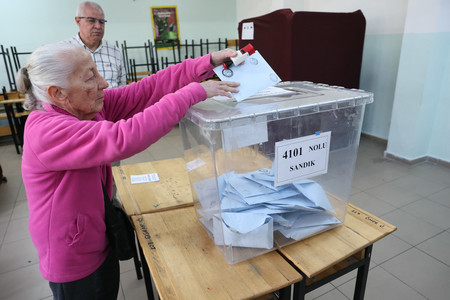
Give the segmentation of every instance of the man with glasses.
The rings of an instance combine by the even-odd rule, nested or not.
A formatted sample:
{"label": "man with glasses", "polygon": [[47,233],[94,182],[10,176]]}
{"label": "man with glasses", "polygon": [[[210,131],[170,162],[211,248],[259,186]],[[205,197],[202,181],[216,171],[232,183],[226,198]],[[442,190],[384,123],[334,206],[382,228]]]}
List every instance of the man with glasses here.
{"label": "man with glasses", "polygon": [[126,73],[121,53],[116,45],[103,39],[106,22],[103,10],[99,4],[90,1],[86,1],[79,4],[77,8],[77,13],[75,20],[79,28],[79,33],[73,38],[66,40],[66,42],[77,44],[85,48],[91,55],[97,66],[98,71],[108,83],[110,88],[115,88],[126,84]]}
{"label": "man with glasses", "polygon": [[[122,56],[120,51],[116,45],[103,39],[105,28],[107,21],[105,18],[103,10],[99,4],[90,1],[80,2],[77,8],[77,12],[75,20],[79,28],[79,33],[74,37],[65,41],[79,45],[90,53],[100,75],[105,79],[108,84],[108,88],[115,88],[126,85],[126,72]],[[117,189],[113,182],[113,197],[115,202]],[[120,161],[111,163],[114,166],[120,166]]]}

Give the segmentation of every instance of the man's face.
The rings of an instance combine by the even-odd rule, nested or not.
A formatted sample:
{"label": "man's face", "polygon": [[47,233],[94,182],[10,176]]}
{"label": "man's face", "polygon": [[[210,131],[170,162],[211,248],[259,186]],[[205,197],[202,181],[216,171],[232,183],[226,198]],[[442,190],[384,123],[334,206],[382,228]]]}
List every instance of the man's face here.
{"label": "man's face", "polygon": [[[97,19],[104,19],[104,15],[102,12],[95,9],[89,6],[85,7],[84,15],[75,17],[76,21],[79,28],[80,36],[82,40],[86,45],[90,46],[94,45],[98,46],[104,35],[105,24],[101,24]],[[96,18],[94,19],[88,19],[85,17],[91,18]],[[79,17],[83,17],[85,18],[77,18]]]}

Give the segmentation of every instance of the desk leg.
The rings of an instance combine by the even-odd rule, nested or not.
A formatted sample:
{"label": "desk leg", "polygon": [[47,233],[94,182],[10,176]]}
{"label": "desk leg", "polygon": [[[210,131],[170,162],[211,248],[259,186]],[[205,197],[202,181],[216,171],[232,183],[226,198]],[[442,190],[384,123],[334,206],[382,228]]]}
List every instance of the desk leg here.
{"label": "desk leg", "polygon": [[293,285],[291,285],[289,286],[284,288],[278,291],[279,294],[278,297],[279,300],[290,300],[291,298],[291,291],[293,287]]}
{"label": "desk leg", "polygon": [[148,300],[155,300],[150,276],[150,272],[142,249],[139,243],[138,242],[140,255],[141,259],[142,269],[144,275],[144,279],[147,293]]}
{"label": "desk leg", "polygon": [[[143,278],[141,271],[141,262],[139,261],[138,252],[137,248],[138,250],[139,245],[138,241],[135,241],[135,246],[133,258],[135,267],[136,275],[137,275],[137,279],[139,280]],[[146,259],[141,257],[141,261],[143,258],[144,260]]]}
{"label": "desk leg", "polygon": [[330,282],[337,278],[354,270],[357,268],[358,269],[355,288],[354,295],[354,300],[363,300],[364,298],[365,291],[368,275],[370,264],[371,254],[373,246],[374,245],[370,245],[365,248],[364,258],[329,276],[307,286],[306,285],[306,280],[307,276],[303,272],[297,268],[295,269],[303,276],[303,280],[295,284],[294,285],[294,295],[293,299],[298,300],[304,300],[306,294],[320,287],[325,284]]}
{"label": "desk leg", "polygon": [[17,128],[17,132],[19,144],[23,147],[23,146],[24,128],[27,117],[28,116],[23,116],[19,118],[16,118],[17,120],[16,124]]}
{"label": "desk leg", "polygon": [[307,292],[306,289],[306,276],[303,275],[303,279],[301,281],[294,284],[294,288],[293,299],[298,300],[304,300]]}
{"label": "desk leg", "polygon": [[6,112],[9,125],[11,133],[15,146],[17,154],[20,154],[18,137],[16,133],[16,129],[14,121],[14,114],[12,105],[5,105],[5,112]]}
{"label": "desk leg", "polygon": [[373,245],[369,245],[371,246],[366,247],[365,251],[364,258],[365,263],[361,266],[358,268],[357,277],[354,295],[354,299],[357,300],[363,300],[364,298],[365,291],[368,275],[370,264],[371,255],[372,251]]}
{"label": "desk leg", "polygon": [[140,270],[141,266],[139,259],[137,256],[134,256],[133,258],[135,267],[136,275],[138,280],[141,280],[143,278],[142,274]]}

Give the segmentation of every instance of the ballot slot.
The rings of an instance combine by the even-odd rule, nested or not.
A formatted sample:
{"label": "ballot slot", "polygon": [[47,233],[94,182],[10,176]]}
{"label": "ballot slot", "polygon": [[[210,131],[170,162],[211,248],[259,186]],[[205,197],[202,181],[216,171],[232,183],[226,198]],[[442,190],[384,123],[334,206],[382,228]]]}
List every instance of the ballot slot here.
{"label": "ballot slot", "polygon": [[251,99],[240,102],[226,102],[209,99],[192,107],[180,123],[180,128],[196,212],[200,222],[230,264],[254,257],[340,225],[344,221],[351,189],[365,105],[373,101],[373,94],[359,90],[350,90],[303,82],[278,83],[277,88],[290,90],[289,96],[281,99],[276,95]]}

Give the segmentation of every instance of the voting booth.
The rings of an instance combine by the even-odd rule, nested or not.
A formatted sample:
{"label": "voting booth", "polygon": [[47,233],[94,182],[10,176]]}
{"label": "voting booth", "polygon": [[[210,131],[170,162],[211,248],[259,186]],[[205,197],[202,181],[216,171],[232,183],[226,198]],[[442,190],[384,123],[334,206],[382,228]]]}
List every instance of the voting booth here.
{"label": "voting booth", "polygon": [[351,189],[365,106],[373,101],[373,93],[305,82],[281,82],[271,89],[240,102],[210,98],[190,108],[180,124],[186,163],[198,218],[229,264],[254,257],[340,225],[344,221]]}
{"label": "voting booth", "polygon": [[238,28],[239,40],[239,49],[250,43],[259,51],[283,81],[301,81],[305,80],[315,82],[341,86],[348,88],[359,88],[365,36],[366,20],[361,10],[350,12],[326,12],[298,11],[294,12],[290,9],[280,9],[264,15],[245,19],[239,22]]}

